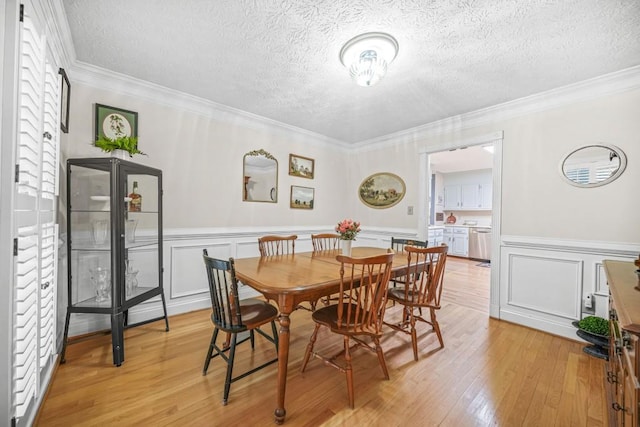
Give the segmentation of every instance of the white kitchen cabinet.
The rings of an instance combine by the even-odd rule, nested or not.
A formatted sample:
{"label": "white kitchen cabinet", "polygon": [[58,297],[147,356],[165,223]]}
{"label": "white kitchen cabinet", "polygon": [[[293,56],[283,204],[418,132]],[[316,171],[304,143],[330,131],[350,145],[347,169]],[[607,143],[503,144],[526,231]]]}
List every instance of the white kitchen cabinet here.
{"label": "white kitchen cabinet", "polygon": [[453,256],[468,257],[468,227],[444,227],[443,240],[449,247],[448,254]]}
{"label": "white kitchen cabinet", "polygon": [[460,199],[461,201],[460,186],[458,185],[452,185],[446,186],[445,184],[444,189],[444,210],[456,210],[460,209]]}
{"label": "white kitchen cabinet", "polygon": [[444,188],[444,210],[454,211],[463,210],[490,210],[492,207],[492,197],[491,170],[486,171],[477,172],[456,173],[446,174],[444,179],[445,183]]}
{"label": "white kitchen cabinet", "polygon": [[461,185],[460,195],[461,193],[460,201],[460,205],[461,209],[475,209],[480,207],[480,185],[476,184]]}
{"label": "white kitchen cabinet", "polygon": [[480,187],[480,208],[483,209],[488,209],[488,210],[492,209],[492,184],[481,184]]}
{"label": "white kitchen cabinet", "polygon": [[444,236],[443,238],[444,232],[445,231],[441,228],[430,228],[428,232],[428,247],[439,246],[444,242]]}

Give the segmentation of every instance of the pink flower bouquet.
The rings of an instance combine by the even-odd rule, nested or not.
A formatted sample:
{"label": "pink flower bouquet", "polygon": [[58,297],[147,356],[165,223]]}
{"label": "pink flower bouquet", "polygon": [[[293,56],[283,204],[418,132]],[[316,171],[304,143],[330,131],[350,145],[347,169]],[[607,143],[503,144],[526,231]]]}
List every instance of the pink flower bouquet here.
{"label": "pink flower bouquet", "polygon": [[360,223],[352,220],[353,219],[344,219],[338,223],[338,224],[335,228],[336,232],[340,234],[342,240],[355,240],[357,233],[361,231],[360,227]]}

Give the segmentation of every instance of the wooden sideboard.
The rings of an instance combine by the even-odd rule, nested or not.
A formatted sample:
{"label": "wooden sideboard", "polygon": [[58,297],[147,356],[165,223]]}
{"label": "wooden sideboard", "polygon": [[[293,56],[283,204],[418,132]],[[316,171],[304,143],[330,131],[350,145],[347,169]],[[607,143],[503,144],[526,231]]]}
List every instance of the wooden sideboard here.
{"label": "wooden sideboard", "polygon": [[605,368],[609,414],[609,421],[611,426],[639,426],[639,410],[640,384],[637,379],[640,374],[640,287],[639,278],[636,272],[637,267],[631,262],[604,260],[604,266],[610,291],[610,335],[609,360]]}

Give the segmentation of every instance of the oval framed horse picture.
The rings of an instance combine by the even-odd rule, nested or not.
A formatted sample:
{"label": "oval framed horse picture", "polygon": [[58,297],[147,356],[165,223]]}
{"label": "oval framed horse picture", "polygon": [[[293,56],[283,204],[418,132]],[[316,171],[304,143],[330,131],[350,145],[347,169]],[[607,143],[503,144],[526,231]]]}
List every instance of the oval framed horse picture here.
{"label": "oval framed horse picture", "polygon": [[371,175],[363,180],[359,187],[358,191],[360,200],[366,205],[372,208],[379,209],[389,208],[399,203],[403,198],[406,191],[406,187],[404,181],[399,176],[392,173],[384,172]]}

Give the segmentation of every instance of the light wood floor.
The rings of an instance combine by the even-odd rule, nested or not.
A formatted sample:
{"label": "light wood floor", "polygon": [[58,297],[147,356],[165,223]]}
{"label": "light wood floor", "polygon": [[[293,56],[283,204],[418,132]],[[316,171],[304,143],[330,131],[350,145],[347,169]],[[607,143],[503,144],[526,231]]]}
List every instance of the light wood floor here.
{"label": "light wood floor", "polygon": [[[313,359],[303,375],[298,371],[313,325],[308,311],[298,310],[292,314],[291,347],[286,399],[287,419],[285,425],[302,426],[368,425],[373,426],[606,426],[606,413],[603,380],[603,361],[585,355],[579,343],[488,317],[488,284],[490,269],[476,266],[477,262],[449,258],[448,263],[443,307],[438,316],[443,331],[445,349],[437,350],[437,338],[422,327],[419,362],[414,362],[409,337],[388,332],[382,340],[391,379],[384,381],[375,355],[359,350],[354,352],[355,410],[348,409],[345,376]],[[275,403],[276,365],[272,366],[232,384],[228,406],[221,405],[225,363],[213,358],[207,377],[201,375],[202,365],[212,330],[208,310],[173,316],[170,320],[171,332],[165,333],[162,321],[125,331],[126,361],[120,368],[113,367],[109,336],[100,336],[69,346],[66,363],[58,368],[36,423],[40,426],[134,425],[139,426],[272,426]],[[241,346],[236,358],[236,372],[274,355],[274,350],[264,339],[258,339],[253,354],[248,343]],[[317,350],[327,346],[337,349],[342,346],[342,339],[325,333],[318,337]],[[390,307],[387,319],[397,318],[399,307]]]}

